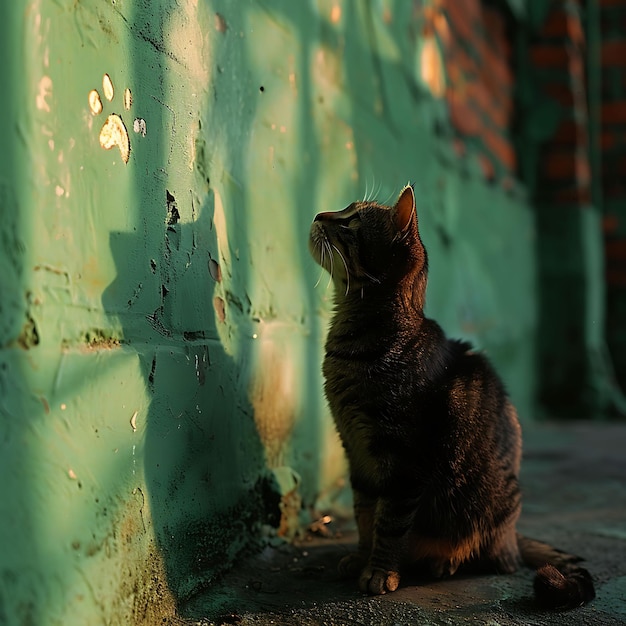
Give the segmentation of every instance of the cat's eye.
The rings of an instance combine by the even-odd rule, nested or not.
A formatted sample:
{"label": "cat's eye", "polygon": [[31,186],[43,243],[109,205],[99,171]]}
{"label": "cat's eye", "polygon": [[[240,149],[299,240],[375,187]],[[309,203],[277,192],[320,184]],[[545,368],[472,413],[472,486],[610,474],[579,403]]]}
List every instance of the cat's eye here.
{"label": "cat's eye", "polygon": [[360,217],[357,216],[359,215],[355,215],[349,220],[347,224],[340,224],[341,228],[352,230],[356,228],[360,225]]}

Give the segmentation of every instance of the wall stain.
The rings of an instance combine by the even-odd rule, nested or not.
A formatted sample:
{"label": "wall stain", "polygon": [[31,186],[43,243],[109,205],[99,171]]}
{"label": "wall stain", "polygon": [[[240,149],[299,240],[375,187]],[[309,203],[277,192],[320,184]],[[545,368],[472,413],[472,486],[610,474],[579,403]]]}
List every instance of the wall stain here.
{"label": "wall stain", "polygon": [[40,341],[39,333],[35,322],[31,316],[28,314],[22,330],[16,340],[16,343],[21,349],[28,350],[38,345]]}
{"label": "wall stain", "polygon": [[167,213],[166,222],[168,226],[172,226],[178,223],[180,219],[180,213],[179,213],[174,195],[172,194],[166,188],[166,207]]}
{"label": "wall stain", "polygon": [[213,300],[214,307],[217,317],[218,321],[222,323],[225,322],[226,316],[225,302],[223,298],[216,296]]}
{"label": "wall stain", "polygon": [[119,348],[123,342],[121,338],[112,334],[109,330],[98,328],[89,328],[79,334],[76,340],[63,339],[61,343],[61,347],[63,351],[67,351],[73,349],[90,352],[98,350],[111,350]]}

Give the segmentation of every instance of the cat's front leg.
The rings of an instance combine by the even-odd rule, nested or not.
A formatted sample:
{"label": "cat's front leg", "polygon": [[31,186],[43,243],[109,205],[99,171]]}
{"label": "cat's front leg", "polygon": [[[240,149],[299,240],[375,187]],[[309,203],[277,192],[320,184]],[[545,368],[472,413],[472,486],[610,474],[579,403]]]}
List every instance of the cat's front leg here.
{"label": "cat's front leg", "polygon": [[400,580],[400,566],[406,557],[408,540],[413,521],[415,510],[413,501],[407,500],[398,500],[378,499],[375,514],[372,551],[368,563],[361,573],[359,584],[361,591],[374,595],[378,595],[394,591],[398,588]]}
{"label": "cat's front leg", "polygon": [[357,490],[353,490],[354,508],[354,513],[359,535],[358,548],[357,552],[348,554],[341,559],[338,566],[339,573],[343,576],[355,578],[359,575],[367,563],[372,549],[374,521],[376,503],[376,499],[368,496],[362,492]]}

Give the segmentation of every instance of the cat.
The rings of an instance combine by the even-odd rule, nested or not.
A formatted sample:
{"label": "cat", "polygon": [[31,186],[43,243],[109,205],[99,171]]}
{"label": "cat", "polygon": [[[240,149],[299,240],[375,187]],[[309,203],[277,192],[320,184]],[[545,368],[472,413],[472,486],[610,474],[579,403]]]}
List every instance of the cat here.
{"label": "cat", "polygon": [[358,576],[360,590],[375,595],[397,590],[402,571],[413,564],[426,564],[435,577],[452,576],[460,566],[501,573],[513,573],[522,562],[538,570],[534,583],[536,599],[549,608],[569,608],[583,604],[595,596],[591,574],[575,564],[581,559],[517,534],[516,525],[521,509],[519,474],[521,454],[521,431],[517,414],[498,375],[484,355],[473,350],[468,342],[448,339],[439,325],[424,315],[428,262],[419,231],[413,186],[406,186],[392,208],[370,201],[355,202],[341,211],[318,213],[310,228],[309,249],[316,262],[331,274],[335,289],[335,308],[326,343],[323,367],[326,397],[347,456],[359,537],[357,552],[344,557],[339,564],[341,574]]}

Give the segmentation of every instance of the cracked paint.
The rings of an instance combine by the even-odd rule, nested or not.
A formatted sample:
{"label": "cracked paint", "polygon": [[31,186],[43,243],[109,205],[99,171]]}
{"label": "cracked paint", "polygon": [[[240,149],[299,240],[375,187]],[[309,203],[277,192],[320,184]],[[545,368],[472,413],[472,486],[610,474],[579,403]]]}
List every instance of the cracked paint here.
{"label": "cracked paint", "polygon": [[36,105],[39,110],[49,113],[51,110],[50,105],[47,100],[51,97],[53,85],[52,80],[49,76],[44,76],[39,80],[38,91],[36,98]]}
{"label": "cracked paint", "polygon": [[[117,147],[123,162],[127,165],[131,152],[131,143],[126,125],[120,114],[112,113],[107,116],[99,134],[99,143],[103,149],[110,150]],[[89,109],[93,116],[98,116],[103,112],[104,106],[98,90],[92,89],[88,94],[88,103]],[[102,91],[105,98],[108,102],[113,102],[115,95],[115,90],[113,82],[109,74],[105,73],[102,80]],[[133,131],[145,138],[146,132],[146,124],[144,119],[136,118],[133,123]],[[132,91],[127,86],[123,93],[123,109],[129,112],[133,103]]]}
{"label": "cracked paint", "polygon": [[130,155],[130,140],[124,123],[118,114],[110,114],[100,132],[99,138],[100,144],[104,149],[109,150],[115,147],[119,148],[121,157],[124,163],[128,162]]}

